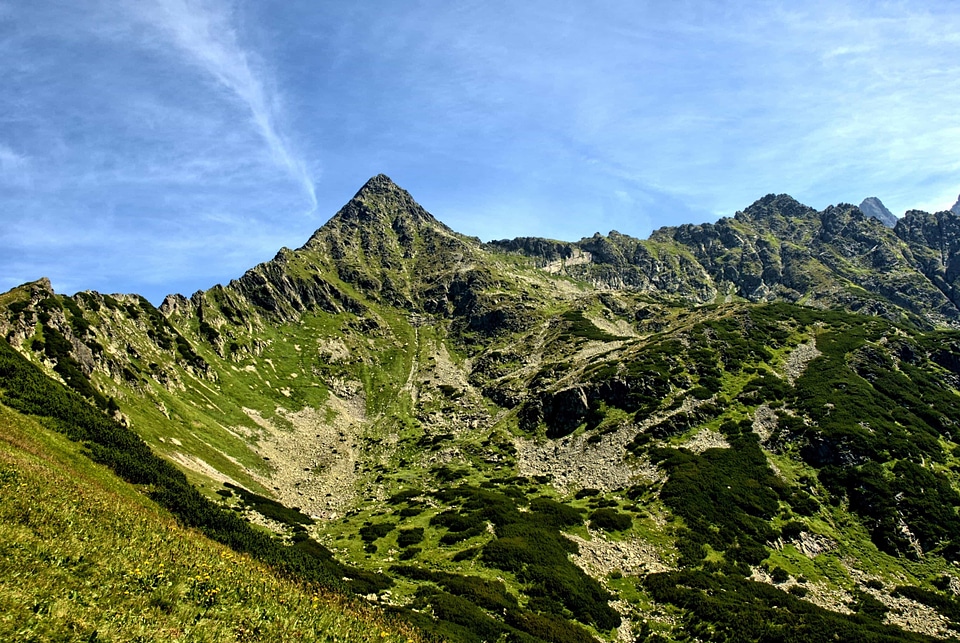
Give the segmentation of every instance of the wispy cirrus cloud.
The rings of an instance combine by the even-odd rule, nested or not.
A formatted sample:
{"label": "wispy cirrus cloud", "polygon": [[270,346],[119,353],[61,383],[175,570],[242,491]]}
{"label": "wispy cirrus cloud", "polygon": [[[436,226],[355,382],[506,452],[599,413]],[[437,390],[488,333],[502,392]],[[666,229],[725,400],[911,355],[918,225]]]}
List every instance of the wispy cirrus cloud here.
{"label": "wispy cirrus cloud", "polygon": [[181,0],[155,0],[151,2],[136,2],[130,7],[137,17],[158,30],[193,64],[201,68],[245,105],[258,132],[267,146],[274,161],[297,181],[309,199],[312,211],[317,204],[314,180],[307,164],[283,134],[279,125],[281,100],[277,91],[271,84],[256,56],[241,45],[234,22],[234,6],[227,1]]}
{"label": "wispy cirrus cloud", "polygon": [[20,187],[29,187],[32,183],[32,176],[29,159],[25,156],[18,153],[6,145],[0,142],[0,185],[5,184],[9,186]]}
{"label": "wispy cirrus cloud", "polygon": [[140,291],[156,302],[168,289],[207,286],[236,276],[255,263],[270,258],[280,245],[294,245],[309,235],[316,204],[313,171],[291,138],[281,90],[270,67],[245,39],[254,41],[270,57],[269,41],[257,40],[258,29],[245,30],[243,6],[227,0],[150,0],[136,1],[80,0],[73,4],[47,0],[13,6],[0,2],[0,133],[0,238],[8,252],[0,258],[0,288],[47,275],[61,292],[84,288]]}
{"label": "wispy cirrus cloud", "polygon": [[156,301],[162,280],[170,289],[206,287],[270,257],[280,245],[299,245],[315,229],[315,216],[303,216],[304,205],[328,216],[372,174],[387,172],[453,228],[485,239],[534,235],[572,239],[613,228],[643,237],[651,227],[727,216],[768,192],[787,192],[814,207],[876,195],[897,214],[908,208],[938,209],[951,205],[960,187],[960,136],[954,106],[960,95],[960,8],[948,0],[919,3],[839,0],[672,3],[619,0],[589,4],[542,0],[451,3],[443,0],[344,2],[224,0],[0,0],[0,245],[0,275],[50,276],[56,285],[142,291]]}

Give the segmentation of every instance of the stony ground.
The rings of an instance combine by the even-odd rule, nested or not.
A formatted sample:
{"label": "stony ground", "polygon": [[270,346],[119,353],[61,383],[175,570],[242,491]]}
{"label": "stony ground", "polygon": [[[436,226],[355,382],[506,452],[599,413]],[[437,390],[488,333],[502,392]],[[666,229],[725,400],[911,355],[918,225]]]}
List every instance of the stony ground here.
{"label": "stony ground", "polygon": [[270,463],[273,472],[268,476],[258,476],[259,482],[272,489],[280,502],[287,506],[298,507],[305,513],[315,518],[331,520],[340,516],[355,502],[359,445],[364,425],[365,414],[362,399],[340,398],[332,393],[323,409],[306,408],[298,412],[277,411],[292,428],[282,427],[251,410],[246,411],[256,422],[267,429],[266,434],[256,445],[255,452]]}
{"label": "stony ground", "polygon": [[[661,481],[664,474],[645,458],[636,458],[628,453],[626,446],[639,433],[677,413],[692,411],[709,400],[703,401],[687,398],[679,408],[665,413],[651,416],[639,425],[627,423],[613,431],[600,436],[592,442],[587,435],[576,435],[553,441],[538,439],[515,438],[514,443],[518,453],[518,467],[522,476],[549,475],[558,489],[565,491],[587,488],[593,488],[608,491],[627,487],[637,481]],[[729,447],[721,435],[714,432],[707,432],[713,434],[700,437],[694,448],[710,448],[706,445]]]}
{"label": "stony ground", "polygon": [[801,376],[809,363],[821,355],[814,341],[810,341],[799,345],[791,352],[784,366],[784,374],[787,380],[792,384]]}
{"label": "stony ground", "polygon": [[605,578],[611,573],[618,570],[626,575],[641,575],[658,572],[669,571],[673,568],[663,561],[655,546],[639,538],[632,538],[625,540],[609,540],[601,532],[589,530],[590,538],[586,539],[574,534],[564,534],[579,546],[579,553],[573,556],[574,562],[588,573],[598,578]]}

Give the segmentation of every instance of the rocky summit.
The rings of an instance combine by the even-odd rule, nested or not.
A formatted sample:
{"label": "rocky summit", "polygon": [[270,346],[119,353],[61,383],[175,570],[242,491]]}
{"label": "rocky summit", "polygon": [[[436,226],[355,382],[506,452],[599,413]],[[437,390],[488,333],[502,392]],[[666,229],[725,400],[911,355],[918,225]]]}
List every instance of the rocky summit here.
{"label": "rocky summit", "polygon": [[[41,607],[9,610],[0,633],[133,639],[135,626],[115,614],[153,614],[181,632],[231,621],[218,640],[334,639],[335,621],[301,617],[297,605],[324,605],[381,635],[461,641],[933,641],[960,637],[960,219],[956,212],[910,212],[896,220],[876,216],[877,199],[818,210],[773,193],[717,223],[661,228],[643,240],[616,231],[570,242],[528,237],[484,243],[448,228],[384,175],[373,178],[300,248],[286,249],[224,286],[167,298],[158,309],[138,295],[57,294],[43,278],[0,295],[0,420],[11,428],[0,455],[0,514],[10,543],[3,558],[9,569],[29,564],[37,581],[0,576],[0,603]],[[82,560],[102,550],[78,541],[67,557],[57,538],[28,512],[37,457],[126,494],[122,505],[166,517],[166,528],[139,517],[137,543],[157,549],[174,522],[210,547],[218,546],[281,589],[211,593],[207,561],[164,551],[165,565],[150,572],[116,563],[96,584],[112,602],[99,611]],[[290,597],[289,613],[248,608],[268,595]],[[120,478],[106,483],[77,463],[88,457]],[[111,526],[122,522],[103,501],[93,513]],[[76,598],[51,609],[42,587]]]}
{"label": "rocky summit", "polygon": [[888,227],[892,228],[896,226],[897,218],[877,197],[868,197],[861,202],[859,208],[866,216],[875,218]]}

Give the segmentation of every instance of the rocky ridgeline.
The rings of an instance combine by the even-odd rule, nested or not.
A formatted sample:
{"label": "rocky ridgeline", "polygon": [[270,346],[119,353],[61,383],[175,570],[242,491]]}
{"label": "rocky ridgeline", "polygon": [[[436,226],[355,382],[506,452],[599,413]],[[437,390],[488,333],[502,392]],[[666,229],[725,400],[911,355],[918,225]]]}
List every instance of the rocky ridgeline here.
{"label": "rocky ridgeline", "polygon": [[[615,231],[569,243],[530,238],[490,242],[489,247],[530,256],[542,265],[563,263],[563,273],[602,287],[674,295],[702,304],[733,295],[752,301],[783,300],[827,307],[838,306],[896,320],[907,319],[926,325],[957,325],[960,318],[960,295],[958,291],[958,215],[950,212],[931,214],[911,210],[900,220],[871,211],[872,201],[865,201],[869,214],[852,205],[831,206],[819,213],[786,195],[768,195],[734,216],[711,223],[658,229],[645,241]],[[570,262],[572,257],[589,257],[587,261]]]}
{"label": "rocky ridgeline", "polygon": [[[209,343],[220,357],[259,351],[256,337],[265,324],[292,322],[307,312],[349,313],[368,317],[373,303],[451,320],[458,334],[488,336],[522,330],[545,298],[533,288],[522,288],[512,274],[494,260],[497,253],[516,253],[531,258],[535,266],[594,284],[598,287],[675,297],[698,304],[736,297],[752,301],[787,301],[822,307],[835,306],[928,327],[960,324],[960,217],[954,212],[927,213],[911,210],[891,228],[878,200],[865,199],[863,209],[848,205],[831,206],[819,213],[786,195],[768,195],[741,212],[713,223],[661,228],[644,241],[618,232],[567,242],[527,237],[484,244],[447,228],[383,174],[373,178],[299,250],[281,249],[273,260],[254,267],[237,279],[190,296],[170,295],[158,309],[190,340]],[[82,310],[85,299],[74,298]]]}

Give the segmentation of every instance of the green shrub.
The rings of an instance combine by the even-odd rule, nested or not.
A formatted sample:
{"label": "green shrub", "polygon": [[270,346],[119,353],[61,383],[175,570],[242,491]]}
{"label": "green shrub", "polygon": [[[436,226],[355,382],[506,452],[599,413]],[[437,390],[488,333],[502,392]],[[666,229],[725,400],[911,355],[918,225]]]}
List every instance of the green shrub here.
{"label": "green shrub", "polygon": [[[429,603],[433,610],[434,616],[438,619],[462,626],[471,634],[474,641],[496,641],[507,631],[505,625],[487,615],[484,611],[468,600],[445,592],[438,592],[429,596]],[[452,640],[464,640],[461,635]]]}
{"label": "green shrub", "polygon": [[752,581],[737,575],[715,574],[692,570],[649,574],[643,582],[652,599],[660,603],[673,605],[686,611],[685,628],[691,631],[709,633],[709,640],[724,641],[776,641],[786,643],[849,641],[877,643],[928,642],[930,638],[860,615],[846,615],[824,609],[770,585]]}
{"label": "green shrub", "polygon": [[403,503],[407,503],[422,495],[422,491],[415,489],[405,489],[388,498],[387,502],[392,505],[398,505]]}
{"label": "green shrub", "polygon": [[7,309],[12,313],[14,318],[19,318],[22,314],[29,306],[30,302],[27,300],[22,301],[17,301],[7,304]]}
{"label": "green shrub", "polygon": [[781,536],[784,540],[789,541],[797,538],[806,528],[803,522],[796,521],[791,521],[781,526]]}
{"label": "green shrub", "polygon": [[477,557],[481,552],[482,548],[478,547],[472,547],[459,552],[452,557],[453,562],[460,562],[472,559]]}
{"label": "green shrub", "polygon": [[400,517],[412,517],[420,515],[424,510],[424,506],[417,504],[411,504],[410,506],[402,508],[398,513]]}
{"label": "green shrub", "polygon": [[418,544],[424,540],[424,530],[421,526],[416,528],[402,529],[398,531],[397,543],[399,547],[403,548]]}
{"label": "green shrub", "polygon": [[477,605],[487,609],[499,612],[506,609],[516,608],[518,604],[517,598],[509,593],[503,581],[497,580],[488,580],[477,576],[461,575],[429,570],[421,567],[409,566],[392,566],[391,572],[413,579],[433,582],[451,594],[467,598]]}
{"label": "green shrub", "polygon": [[78,338],[82,338],[89,334],[91,330],[90,324],[84,318],[81,311],[77,307],[77,312],[70,317],[70,321],[71,327],[74,333]]}
{"label": "green shrub", "polygon": [[56,310],[63,311],[63,305],[58,297],[55,295],[39,301],[36,306],[40,310],[51,312]]}
{"label": "green shrub", "polygon": [[784,583],[788,581],[790,577],[788,572],[781,567],[775,565],[770,572],[772,580],[776,584],[780,584]]}
{"label": "green shrub", "polygon": [[767,557],[765,543],[774,540],[777,535],[768,523],[779,511],[779,499],[787,497],[789,489],[770,469],[765,454],[760,450],[757,437],[752,431],[751,421],[737,423],[727,422],[720,427],[732,447],[728,449],[710,449],[699,455],[675,449],[653,449],[650,456],[668,471],[669,476],[659,495],[668,506],[685,520],[689,529],[683,530],[678,547],[682,552],[681,565],[699,564],[707,545],[718,551],[726,551],[732,561],[757,564]]}
{"label": "green shrub", "polygon": [[583,311],[574,310],[563,313],[562,318],[566,321],[569,334],[575,337],[598,341],[616,341],[625,339],[625,338],[609,334],[596,326],[595,324],[585,317]]}
{"label": "green shrub", "polygon": [[487,531],[485,525],[479,525],[462,531],[452,531],[443,535],[439,541],[441,545],[450,546],[462,542],[481,535]]}
{"label": "green shrub", "polygon": [[468,472],[445,466],[440,466],[433,469],[432,472],[439,482],[446,483],[451,483],[465,478],[468,474]]}
{"label": "green shrub", "polygon": [[288,508],[278,501],[262,496],[230,483],[224,483],[225,488],[234,491],[244,505],[268,518],[290,526],[314,524],[314,520],[304,514],[297,508]]}
{"label": "green shrub", "polygon": [[373,523],[362,526],[359,530],[360,537],[365,543],[370,544],[377,540],[386,536],[396,527],[396,523],[385,522],[383,523]]}
{"label": "green shrub", "polygon": [[451,532],[462,532],[479,528],[485,528],[485,521],[478,511],[463,513],[459,511],[451,509],[437,514],[430,519],[430,525],[436,527],[445,527]]}
{"label": "green shrub", "polygon": [[422,552],[422,548],[418,547],[408,547],[401,552],[398,556],[398,560],[404,561],[411,560],[415,558]]}
{"label": "green shrub", "polygon": [[[931,583],[933,586],[942,591],[947,591],[951,586],[953,577],[948,574],[944,574],[932,580]],[[868,584],[869,587],[869,581]]]}
{"label": "green shrub", "polygon": [[210,344],[214,344],[219,341],[221,336],[218,330],[212,326],[207,322],[202,320],[199,325],[199,333],[202,338]]}
{"label": "green shrub", "polygon": [[883,620],[889,609],[886,605],[871,595],[858,589],[854,589],[852,593],[854,600],[850,607],[858,614],[879,621]]}
{"label": "green shrub", "polygon": [[534,515],[534,520],[542,520],[553,527],[562,528],[570,527],[582,524],[583,518],[580,510],[549,498],[541,497],[533,500],[530,504],[530,510]]}
{"label": "green shrub", "polygon": [[632,519],[629,515],[621,513],[611,508],[600,508],[590,514],[590,521],[592,526],[606,531],[624,531],[632,528]]}
{"label": "green shrub", "polygon": [[530,611],[515,611],[507,611],[507,623],[544,641],[549,641],[553,643],[595,643],[596,639],[586,630],[580,626],[548,613],[544,614],[537,614]]}
{"label": "green shrub", "polygon": [[705,400],[710,398],[718,388],[714,388],[713,390],[701,385],[696,387],[695,387],[689,391],[689,395],[699,400]]}

